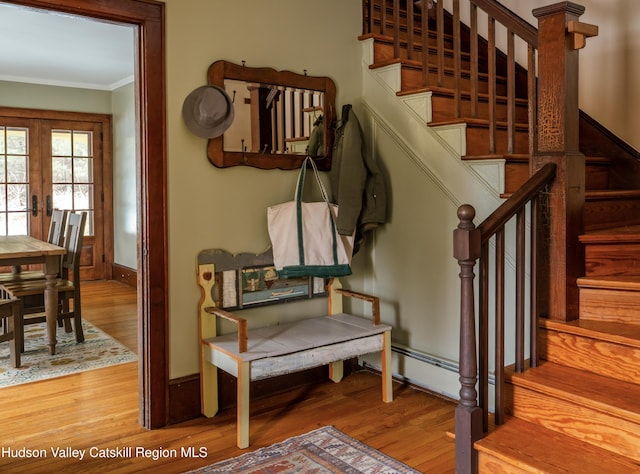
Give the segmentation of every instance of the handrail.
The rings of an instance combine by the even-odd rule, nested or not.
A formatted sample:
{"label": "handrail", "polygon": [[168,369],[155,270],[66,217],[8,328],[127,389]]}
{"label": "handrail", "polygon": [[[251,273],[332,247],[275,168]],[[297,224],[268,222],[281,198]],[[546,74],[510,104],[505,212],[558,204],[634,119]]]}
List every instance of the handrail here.
{"label": "handrail", "polygon": [[550,183],[555,176],[556,166],[551,163],[548,163],[543,167],[523,185],[506,201],[484,220],[478,227],[481,237],[481,243],[485,243],[504,223],[513,217],[517,212],[521,208],[538,194],[541,188]]}
{"label": "handrail", "polygon": [[528,43],[536,48],[538,47],[538,29],[501,4],[493,0],[469,0],[473,3],[514,33]]}
{"label": "handrail", "polygon": [[[529,362],[531,367],[538,366],[537,342],[538,290],[537,284],[538,276],[537,256],[539,248],[550,238],[540,222],[541,202],[547,195],[546,190],[554,181],[556,174],[556,163],[547,163],[539,170],[516,192],[478,226],[474,226],[475,209],[467,204],[458,208],[459,226],[454,230],[453,243],[454,256],[460,267],[461,292],[459,373],[461,386],[459,403],[456,409],[456,453],[457,473],[477,472],[477,457],[473,445],[488,429],[489,381],[489,290],[490,282],[494,282],[495,294],[494,302],[495,378],[495,424],[503,424],[505,417],[504,395],[505,359],[505,238],[507,224],[516,217],[515,241],[516,245],[515,258],[515,372],[523,372],[525,364],[525,275],[527,264],[525,260],[527,239],[526,232],[526,210],[529,205],[530,282],[529,335]],[[476,319],[474,268],[479,260],[480,264],[478,316]],[[495,243],[495,257],[493,279],[490,275],[489,250],[491,242]]]}

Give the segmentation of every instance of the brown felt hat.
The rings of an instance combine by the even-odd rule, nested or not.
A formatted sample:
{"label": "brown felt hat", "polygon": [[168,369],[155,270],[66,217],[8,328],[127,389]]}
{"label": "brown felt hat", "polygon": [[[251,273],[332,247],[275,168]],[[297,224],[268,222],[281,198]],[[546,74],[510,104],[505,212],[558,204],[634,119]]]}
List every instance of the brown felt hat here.
{"label": "brown felt hat", "polygon": [[215,85],[206,85],[196,89],[187,96],[183,104],[182,112],[185,123],[191,132],[200,137],[209,139],[217,137],[221,135],[228,129],[232,122],[234,117],[234,113],[232,101],[224,89]]}

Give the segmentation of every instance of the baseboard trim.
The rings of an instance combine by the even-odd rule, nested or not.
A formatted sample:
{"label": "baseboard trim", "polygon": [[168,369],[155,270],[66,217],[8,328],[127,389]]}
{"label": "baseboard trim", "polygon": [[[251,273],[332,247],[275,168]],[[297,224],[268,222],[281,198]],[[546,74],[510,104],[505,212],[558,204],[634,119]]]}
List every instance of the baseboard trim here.
{"label": "baseboard trim", "polygon": [[137,288],[137,270],[114,263],[112,266],[112,270],[113,280],[120,282],[124,284],[133,288]]}

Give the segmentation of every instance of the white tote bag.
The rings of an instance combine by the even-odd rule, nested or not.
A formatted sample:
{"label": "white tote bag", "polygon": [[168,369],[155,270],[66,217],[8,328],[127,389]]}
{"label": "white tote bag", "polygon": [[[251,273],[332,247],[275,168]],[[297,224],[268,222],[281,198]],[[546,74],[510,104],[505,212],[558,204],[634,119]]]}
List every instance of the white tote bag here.
{"label": "white tote bag", "polygon": [[[353,235],[349,236],[339,235],[335,224],[339,206],[330,203],[314,161],[308,156],[300,168],[294,200],[269,207],[267,211],[268,230],[272,245],[275,268],[281,278],[308,276],[323,277],[337,277],[351,274],[350,264],[353,252]],[[307,166],[310,164],[324,200],[319,202],[303,202],[302,195]]]}

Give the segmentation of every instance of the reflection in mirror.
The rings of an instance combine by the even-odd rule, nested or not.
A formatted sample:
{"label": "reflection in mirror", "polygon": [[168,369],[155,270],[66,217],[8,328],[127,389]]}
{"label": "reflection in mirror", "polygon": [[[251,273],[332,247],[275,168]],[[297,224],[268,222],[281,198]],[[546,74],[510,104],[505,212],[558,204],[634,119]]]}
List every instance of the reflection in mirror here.
{"label": "reflection in mirror", "polygon": [[208,84],[223,86],[233,102],[235,120],[222,136],[208,140],[208,158],[215,166],[222,167],[245,165],[266,169],[295,169],[299,167],[307,154],[313,156],[320,170],[329,170],[331,166],[331,151],[333,144],[335,113],[335,85],[331,79],[324,77],[315,77],[267,68],[252,68],[223,61],[215,61],[208,69]]}
{"label": "reflection in mirror", "polygon": [[224,86],[234,104],[234,121],[224,135],[224,151],[282,154],[309,154],[313,156],[325,156],[323,143],[309,148],[309,142],[313,129],[323,123],[324,92],[277,85],[225,79]]}

